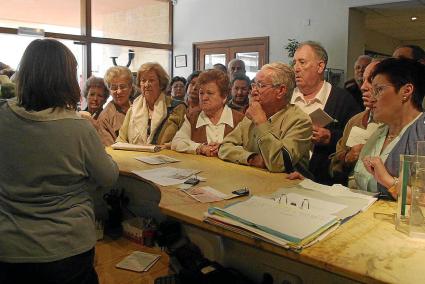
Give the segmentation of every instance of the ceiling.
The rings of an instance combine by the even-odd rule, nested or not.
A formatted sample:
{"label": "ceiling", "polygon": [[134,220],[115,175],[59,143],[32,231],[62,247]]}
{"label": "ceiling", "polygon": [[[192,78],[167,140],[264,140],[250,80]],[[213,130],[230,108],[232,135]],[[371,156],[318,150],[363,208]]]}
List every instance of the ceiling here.
{"label": "ceiling", "polygon": [[[355,8],[361,11],[366,15],[365,25],[366,29],[375,31],[396,39],[403,41],[418,41],[425,40],[425,0],[420,1],[409,1],[387,4]],[[410,19],[417,16],[417,20],[413,21]]]}

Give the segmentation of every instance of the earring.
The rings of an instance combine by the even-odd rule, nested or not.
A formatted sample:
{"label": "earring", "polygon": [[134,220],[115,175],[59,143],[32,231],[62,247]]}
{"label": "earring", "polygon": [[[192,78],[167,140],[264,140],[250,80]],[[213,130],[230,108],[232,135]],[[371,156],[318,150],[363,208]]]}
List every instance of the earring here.
{"label": "earring", "polygon": [[402,102],[406,102],[407,101],[407,97],[405,96],[402,97]]}

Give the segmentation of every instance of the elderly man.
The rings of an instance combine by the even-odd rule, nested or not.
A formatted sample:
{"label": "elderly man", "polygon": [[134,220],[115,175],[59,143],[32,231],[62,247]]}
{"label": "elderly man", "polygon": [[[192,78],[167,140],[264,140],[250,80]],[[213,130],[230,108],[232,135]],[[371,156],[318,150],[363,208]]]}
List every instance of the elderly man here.
{"label": "elderly man", "polygon": [[227,68],[230,81],[232,81],[235,75],[236,74],[240,74],[244,75],[246,74],[245,65],[244,61],[243,61],[239,59],[232,59],[228,64],[228,68]]}
{"label": "elderly man", "polygon": [[377,124],[372,121],[371,110],[375,101],[372,94],[373,93],[372,82],[372,74],[376,66],[379,62],[379,60],[373,60],[366,68],[363,76],[364,80],[361,86],[361,90],[363,94],[363,100],[366,110],[353,116],[347,123],[344,130],[342,138],[338,142],[336,146],[336,151],[331,160],[331,174],[336,182],[346,185],[348,184],[349,178],[352,174],[355,165],[358,159],[361,150],[364,144],[360,144],[350,147],[346,145],[351,131],[354,127],[358,127],[362,129],[368,129],[371,131],[377,127]]}
{"label": "elderly man", "polygon": [[365,109],[364,108],[362,97],[361,86],[363,82],[363,74],[365,69],[370,63],[372,59],[370,56],[366,55],[360,55],[357,59],[354,65],[354,78],[345,82],[344,87],[353,97],[359,105],[361,109]]}
{"label": "elderly man", "polygon": [[238,126],[224,139],[219,151],[219,158],[232,162],[266,169],[272,172],[284,172],[289,173],[295,170],[302,172],[307,168],[311,144],[312,126],[310,118],[296,106],[289,104],[295,84],[294,72],[288,65],[278,62],[265,65],[257,74],[255,81],[252,85],[251,102],[246,112],[246,116]]}
{"label": "elderly man", "polygon": [[309,167],[310,172],[314,175],[314,181],[324,184],[333,184],[329,171],[330,160],[329,156],[335,152],[335,147],[337,142],[341,137],[345,125],[350,118],[361,111],[359,106],[348,92],[340,88],[333,86],[324,80],[324,73],[328,59],[327,52],[319,43],[309,41],[300,44],[295,53],[294,57],[296,81],[297,88],[294,91],[291,102],[297,105],[308,114],[317,108],[321,109],[334,119],[333,122],[324,127],[313,125],[313,134],[312,141],[314,145]]}

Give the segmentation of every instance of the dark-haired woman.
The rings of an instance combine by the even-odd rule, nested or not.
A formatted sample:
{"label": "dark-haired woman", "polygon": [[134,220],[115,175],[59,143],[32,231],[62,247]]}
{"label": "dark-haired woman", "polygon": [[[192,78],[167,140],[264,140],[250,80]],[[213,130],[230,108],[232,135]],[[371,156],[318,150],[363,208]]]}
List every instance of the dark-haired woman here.
{"label": "dark-haired woman", "polygon": [[379,192],[382,198],[396,199],[400,184],[398,179],[400,159],[400,154],[414,155],[416,151],[416,142],[425,140],[425,115],[422,109],[422,103],[425,93],[425,66],[412,60],[390,58],[379,63],[372,74],[372,80],[373,94],[376,100],[372,108],[374,120],[383,123],[369,139],[362,149],[354,171],[354,176],[359,189],[374,192]]}
{"label": "dark-haired woman", "polygon": [[0,132],[5,139],[0,151],[0,283],[99,283],[93,266],[94,248],[96,240],[93,207],[87,188],[94,183],[101,186],[112,186],[118,177],[117,165],[106,153],[92,124],[75,113],[80,94],[76,73],[77,69],[76,59],[67,47],[53,39],[34,40],[27,48],[20,62],[17,79],[17,99],[0,101]]}

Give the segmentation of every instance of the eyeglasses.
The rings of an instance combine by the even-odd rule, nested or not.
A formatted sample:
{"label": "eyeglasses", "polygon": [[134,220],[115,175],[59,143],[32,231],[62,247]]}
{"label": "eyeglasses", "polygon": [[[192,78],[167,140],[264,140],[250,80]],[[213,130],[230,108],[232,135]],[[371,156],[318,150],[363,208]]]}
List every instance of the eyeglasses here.
{"label": "eyeglasses", "polygon": [[262,89],[266,87],[277,87],[277,85],[269,84],[265,84],[258,82],[254,82],[256,83],[251,83],[251,87],[252,89],[256,89],[258,90]]}
{"label": "eyeglasses", "polygon": [[121,84],[123,85],[112,85],[110,86],[110,90],[113,92],[115,92],[119,90],[124,91],[130,88],[129,87],[128,85]]}
{"label": "eyeglasses", "polygon": [[379,86],[374,86],[372,90],[372,96],[375,98],[379,98],[382,94],[383,90],[388,87],[390,87],[393,85],[381,85]]}

